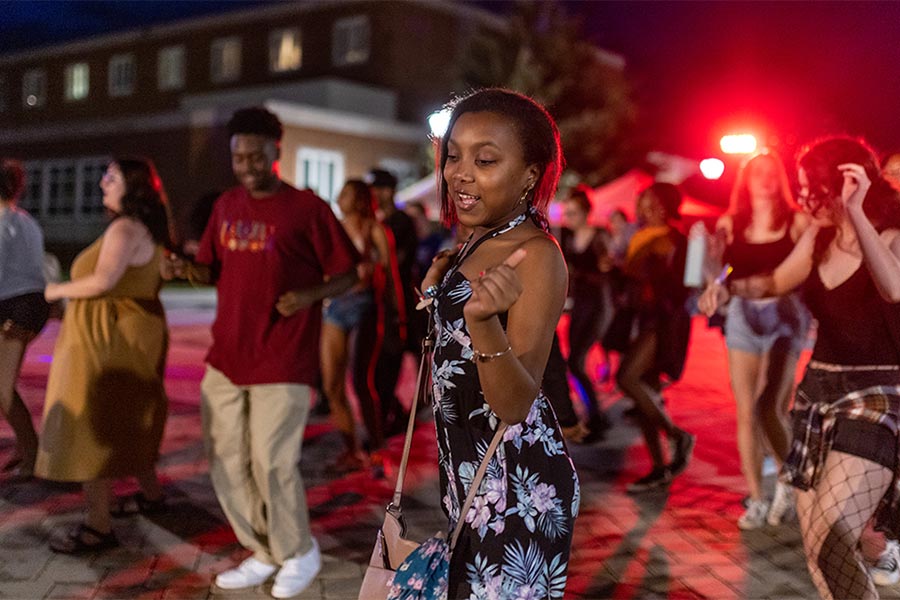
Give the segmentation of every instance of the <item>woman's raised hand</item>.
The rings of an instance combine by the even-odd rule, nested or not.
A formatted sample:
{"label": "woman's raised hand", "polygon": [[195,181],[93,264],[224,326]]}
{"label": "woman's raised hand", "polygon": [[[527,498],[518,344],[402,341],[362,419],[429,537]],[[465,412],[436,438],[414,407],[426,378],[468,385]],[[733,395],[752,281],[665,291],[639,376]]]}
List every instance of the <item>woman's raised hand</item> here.
{"label": "woman's raised hand", "polygon": [[850,210],[856,208],[861,208],[864,199],[871,185],[871,181],[863,166],[853,163],[845,163],[837,166],[844,178],[841,197],[846,210]]}
{"label": "woman's raised hand", "polygon": [[526,256],[526,250],[520,248],[508,256],[502,263],[483,272],[478,278],[471,282],[472,294],[464,308],[464,315],[467,322],[476,321],[484,321],[496,315],[507,311],[521,295],[523,289],[521,281],[514,270]]}

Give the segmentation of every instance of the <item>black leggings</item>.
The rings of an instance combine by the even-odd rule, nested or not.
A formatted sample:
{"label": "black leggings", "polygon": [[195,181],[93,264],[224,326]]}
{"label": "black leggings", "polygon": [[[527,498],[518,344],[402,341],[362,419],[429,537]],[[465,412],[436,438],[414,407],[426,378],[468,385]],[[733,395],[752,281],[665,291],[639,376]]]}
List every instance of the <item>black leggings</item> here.
{"label": "black leggings", "polygon": [[585,365],[588,353],[593,345],[599,341],[599,330],[602,320],[603,307],[600,303],[602,297],[598,296],[595,300],[575,297],[572,309],[569,327],[569,333],[570,351],[567,363],[570,371],[581,387],[589,418],[599,413],[599,409],[593,381],[585,371]]}

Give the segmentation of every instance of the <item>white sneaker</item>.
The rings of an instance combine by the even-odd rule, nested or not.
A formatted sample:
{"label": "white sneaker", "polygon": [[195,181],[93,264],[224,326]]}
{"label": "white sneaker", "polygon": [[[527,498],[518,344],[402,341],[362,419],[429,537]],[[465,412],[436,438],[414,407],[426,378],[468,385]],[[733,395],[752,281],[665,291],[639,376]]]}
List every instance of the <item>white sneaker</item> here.
{"label": "white sneaker", "polygon": [[757,529],[763,527],[766,521],[766,516],[769,509],[768,503],[758,500],[751,499],[744,514],[740,517],[737,523],[739,528],[743,530],[748,530]]}
{"label": "white sneaker", "polygon": [[245,588],[259,585],[266,581],[277,569],[277,567],[262,562],[251,556],[243,561],[238,567],[225,571],[217,575],[215,579],[215,583],[219,588],[228,590]]}
{"label": "white sneaker", "polygon": [[778,526],[784,521],[787,516],[795,511],[795,499],[792,487],[779,481],[776,484],[774,497],[769,511],[766,520],[769,525]]}
{"label": "white sneaker", "polygon": [[275,581],[270,594],[275,598],[289,598],[297,595],[306,589],[320,571],[322,564],[321,556],[318,544],[313,538],[313,547],[307,553],[295,556],[285,561],[275,577]]}
{"label": "white sneaker", "polygon": [[895,540],[887,540],[885,549],[880,555],[875,564],[869,567],[869,572],[875,584],[879,586],[889,586],[897,584],[900,580],[900,543]]}

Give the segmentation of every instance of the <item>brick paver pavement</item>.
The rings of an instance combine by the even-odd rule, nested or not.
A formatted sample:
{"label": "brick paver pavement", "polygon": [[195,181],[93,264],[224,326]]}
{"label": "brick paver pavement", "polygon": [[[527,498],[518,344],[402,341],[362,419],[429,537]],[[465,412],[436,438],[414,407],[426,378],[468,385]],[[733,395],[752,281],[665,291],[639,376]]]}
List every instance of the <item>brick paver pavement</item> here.
{"label": "brick paver pavement", "polygon": [[[734,412],[728,390],[722,341],[698,321],[684,379],[665,393],[674,421],[699,436],[693,462],[668,491],[631,496],[624,492],[625,483],[645,473],[649,465],[636,428],[620,414],[628,403],[609,389],[602,396],[616,424],[604,442],[571,448],[582,483],[582,506],[576,529],[566,598],[814,598],[815,594],[805,568],[796,524],[742,533],[735,524],[745,490],[734,444]],[[164,294],[173,337],[166,380],[171,406],[159,469],[168,493],[169,509],[165,514],[117,519],[113,525],[122,547],[108,552],[76,557],[57,555],[47,549],[48,532],[58,524],[78,522],[81,504],[78,486],[33,481],[22,483],[0,480],[0,598],[132,599],[229,599],[269,597],[267,586],[236,592],[219,591],[210,585],[214,574],[244,558],[219,508],[209,482],[200,433],[198,398],[213,302],[210,293],[174,290]],[[338,477],[327,469],[341,442],[325,418],[313,417],[306,433],[301,467],[307,486],[313,529],[325,555],[321,576],[298,598],[321,600],[354,599],[391,486],[389,480],[373,479],[367,472]],[[445,524],[439,505],[433,427],[424,412],[416,437],[405,505],[413,537],[426,538]],[[52,322],[29,351],[19,387],[38,423],[57,324]],[[4,422],[0,427],[0,461],[6,461],[12,449],[12,434]],[[403,438],[392,438],[388,456],[397,461]],[[401,386],[410,392],[414,365],[409,363]],[[120,482],[115,490],[120,494],[134,491],[134,482]],[[882,597],[900,598],[900,589],[887,588]]]}

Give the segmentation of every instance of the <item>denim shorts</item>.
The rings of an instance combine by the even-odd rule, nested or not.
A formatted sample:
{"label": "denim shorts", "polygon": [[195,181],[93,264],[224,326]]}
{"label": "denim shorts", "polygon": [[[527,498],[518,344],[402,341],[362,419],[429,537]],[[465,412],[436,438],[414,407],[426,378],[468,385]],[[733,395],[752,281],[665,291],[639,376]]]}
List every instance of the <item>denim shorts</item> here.
{"label": "denim shorts", "polygon": [[804,347],[808,331],[810,318],[805,307],[795,295],[790,295],[775,299],[753,300],[735,297],[729,302],[725,330],[726,346],[730,349],[739,350],[756,354],[764,354],[776,347],[792,354],[798,355]]}
{"label": "denim shorts", "polygon": [[374,303],[372,291],[368,289],[351,291],[330,299],[325,305],[323,311],[323,320],[345,331],[349,331],[358,326],[373,307]]}

